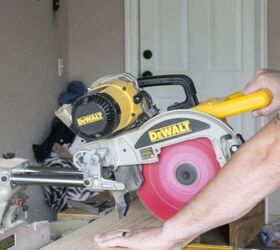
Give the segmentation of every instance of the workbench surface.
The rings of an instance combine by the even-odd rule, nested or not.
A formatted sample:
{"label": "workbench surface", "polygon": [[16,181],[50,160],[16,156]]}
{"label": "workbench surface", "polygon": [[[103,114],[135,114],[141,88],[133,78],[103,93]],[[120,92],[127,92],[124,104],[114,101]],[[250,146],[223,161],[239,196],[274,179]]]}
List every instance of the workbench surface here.
{"label": "workbench surface", "polygon": [[[120,220],[118,219],[115,211],[108,214],[73,232],[68,235],[40,249],[43,250],[65,250],[63,249],[72,250],[96,250],[100,249],[104,250],[104,248],[101,248],[96,245],[93,239],[94,235],[114,230],[123,229],[134,228],[132,229],[147,227],[160,226],[161,222],[154,218],[143,206],[139,200],[132,201],[132,203],[127,216]],[[116,248],[119,250],[122,248]]]}

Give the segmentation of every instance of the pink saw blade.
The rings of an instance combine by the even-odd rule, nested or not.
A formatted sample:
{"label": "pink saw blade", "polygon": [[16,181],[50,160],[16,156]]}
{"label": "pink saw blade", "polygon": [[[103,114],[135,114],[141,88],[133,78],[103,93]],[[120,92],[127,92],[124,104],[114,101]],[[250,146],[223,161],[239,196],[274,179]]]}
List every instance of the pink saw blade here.
{"label": "pink saw blade", "polygon": [[200,139],[190,140],[162,148],[158,162],[151,164],[147,164],[143,166],[143,173],[144,181],[137,193],[141,201],[152,214],[160,219],[165,220],[172,216],[198,193],[218,172],[220,170],[220,166],[213,148],[211,141],[207,138],[198,138]]}

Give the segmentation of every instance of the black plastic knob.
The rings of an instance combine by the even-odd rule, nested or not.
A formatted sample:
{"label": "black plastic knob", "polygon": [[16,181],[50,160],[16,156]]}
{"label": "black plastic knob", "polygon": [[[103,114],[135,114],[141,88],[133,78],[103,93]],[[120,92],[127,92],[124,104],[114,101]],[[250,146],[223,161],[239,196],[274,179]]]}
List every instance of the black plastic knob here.
{"label": "black plastic knob", "polygon": [[142,73],[142,77],[148,77],[153,76],[152,72],[150,71],[146,71]]}
{"label": "black plastic knob", "polygon": [[143,52],[143,57],[146,59],[151,59],[153,55],[151,50],[148,49]]}

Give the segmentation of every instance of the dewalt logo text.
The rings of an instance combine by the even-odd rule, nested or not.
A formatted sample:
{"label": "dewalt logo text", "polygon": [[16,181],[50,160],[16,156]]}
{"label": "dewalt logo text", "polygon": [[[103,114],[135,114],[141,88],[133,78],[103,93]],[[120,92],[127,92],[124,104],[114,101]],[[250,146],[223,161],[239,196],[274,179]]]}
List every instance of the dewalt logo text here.
{"label": "dewalt logo text", "polygon": [[94,113],[86,116],[81,117],[77,119],[77,122],[79,126],[82,126],[92,123],[102,120],[103,120],[103,117],[101,112],[96,112],[98,113]]}
{"label": "dewalt logo text", "polygon": [[150,131],[148,131],[149,137],[151,142],[154,142],[179,135],[184,134],[191,132],[190,123],[188,120],[185,121],[169,125],[165,127],[160,128]]}

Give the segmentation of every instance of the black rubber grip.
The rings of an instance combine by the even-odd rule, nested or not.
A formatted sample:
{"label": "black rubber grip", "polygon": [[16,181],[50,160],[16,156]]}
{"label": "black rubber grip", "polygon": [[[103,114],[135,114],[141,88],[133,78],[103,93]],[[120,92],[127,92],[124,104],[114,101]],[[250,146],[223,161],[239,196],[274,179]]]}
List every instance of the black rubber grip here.
{"label": "black rubber grip", "polygon": [[193,82],[191,78],[185,75],[181,74],[174,74],[170,75],[161,75],[145,77],[139,78],[138,81],[139,87],[143,88],[150,87],[164,86],[177,85],[181,86],[184,90],[185,95],[186,97],[185,101],[181,102],[182,103],[177,103],[168,107],[168,110],[181,109],[185,109],[193,107],[197,105],[198,105],[198,100],[196,94],[196,90]]}

